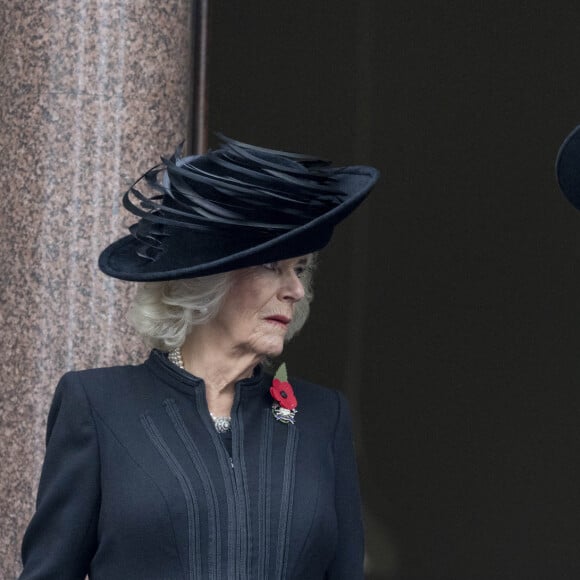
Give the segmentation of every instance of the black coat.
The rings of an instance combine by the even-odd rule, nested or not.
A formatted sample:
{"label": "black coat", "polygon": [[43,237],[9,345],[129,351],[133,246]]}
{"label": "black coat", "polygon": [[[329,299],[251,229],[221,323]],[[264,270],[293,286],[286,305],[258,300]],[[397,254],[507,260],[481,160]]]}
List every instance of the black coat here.
{"label": "black coat", "polygon": [[237,383],[232,412],[231,440],[217,434],[208,411],[203,382],[171,364],[163,354],[155,350],[144,364],[67,373],[58,385],[48,420],[47,450],[38,494],[37,509],[23,541],[24,570],[20,580],[82,580],[88,573],[93,580],[271,580],[275,579],[328,580],[362,580],[363,539],[358,485],[348,409],[342,394],[299,380],[291,380],[299,404],[295,425],[281,423],[272,416],[269,388],[272,378],[258,367],[254,376]]}

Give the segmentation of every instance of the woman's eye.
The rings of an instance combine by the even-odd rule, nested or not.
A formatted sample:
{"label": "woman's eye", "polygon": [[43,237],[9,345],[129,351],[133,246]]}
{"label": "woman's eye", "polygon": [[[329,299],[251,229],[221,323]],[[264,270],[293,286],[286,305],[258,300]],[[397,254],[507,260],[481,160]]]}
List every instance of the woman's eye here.
{"label": "woman's eye", "polygon": [[295,268],[295,273],[298,278],[302,278],[304,275],[306,271],[306,268],[300,267],[299,268]]}
{"label": "woman's eye", "polygon": [[269,270],[276,270],[277,268],[277,262],[271,262],[263,264],[261,266]]}

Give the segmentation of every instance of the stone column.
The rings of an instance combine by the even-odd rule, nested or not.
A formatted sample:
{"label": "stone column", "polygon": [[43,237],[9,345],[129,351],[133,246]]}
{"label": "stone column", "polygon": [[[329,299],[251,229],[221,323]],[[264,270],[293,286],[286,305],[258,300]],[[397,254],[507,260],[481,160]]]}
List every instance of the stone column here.
{"label": "stone column", "polygon": [[128,218],[120,208],[120,195],[135,177],[157,162],[160,154],[170,153],[187,133],[188,95],[190,91],[190,2],[183,0],[40,0],[36,2],[2,2],[0,6],[0,128],[1,175],[0,248],[0,314],[3,367],[0,400],[0,578],[12,578],[20,572],[19,551],[22,534],[31,515],[44,448],[44,434],[47,411],[58,378],[69,369],[139,361],[146,352],[128,329],[123,317],[132,285],[108,279],[98,272],[96,262],[100,249],[126,231]]}

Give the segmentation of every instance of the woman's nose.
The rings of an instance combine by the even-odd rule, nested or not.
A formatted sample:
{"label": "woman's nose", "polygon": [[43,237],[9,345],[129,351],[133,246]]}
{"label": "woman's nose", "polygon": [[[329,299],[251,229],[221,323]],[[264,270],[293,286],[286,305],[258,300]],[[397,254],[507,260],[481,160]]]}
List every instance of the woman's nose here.
{"label": "woman's nose", "polygon": [[282,288],[282,294],[284,300],[291,300],[292,302],[296,302],[302,299],[305,294],[305,290],[302,281],[298,275],[292,270],[285,278],[284,284]]}

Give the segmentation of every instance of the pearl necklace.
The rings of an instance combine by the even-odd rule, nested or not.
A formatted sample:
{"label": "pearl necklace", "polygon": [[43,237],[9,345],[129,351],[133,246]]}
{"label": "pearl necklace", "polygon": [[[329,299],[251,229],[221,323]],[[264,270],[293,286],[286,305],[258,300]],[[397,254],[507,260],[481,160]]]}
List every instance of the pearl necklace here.
{"label": "pearl necklace", "polygon": [[[214,423],[215,428],[218,433],[223,433],[229,431],[231,428],[231,417],[225,416],[215,416],[210,411],[210,415]],[[185,369],[180,349],[176,348],[168,353],[168,358],[170,362],[171,362],[180,368],[185,370]]]}

